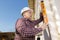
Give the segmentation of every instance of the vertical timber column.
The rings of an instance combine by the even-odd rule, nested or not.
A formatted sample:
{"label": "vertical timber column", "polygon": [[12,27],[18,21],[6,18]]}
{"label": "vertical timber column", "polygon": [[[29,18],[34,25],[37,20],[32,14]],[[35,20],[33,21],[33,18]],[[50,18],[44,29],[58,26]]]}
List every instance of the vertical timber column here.
{"label": "vertical timber column", "polygon": [[33,8],[32,19],[32,20],[36,19],[34,18],[35,12],[35,0],[28,0],[28,5],[32,10]]}
{"label": "vertical timber column", "polygon": [[46,11],[46,9],[45,5],[44,0],[42,0],[40,4],[41,4],[41,8],[43,15],[44,19],[44,23],[47,24],[48,24],[48,27],[43,31],[44,39],[45,40],[51,40],[51,37],[49,25],[48,22],[49,22],[48,19]]}

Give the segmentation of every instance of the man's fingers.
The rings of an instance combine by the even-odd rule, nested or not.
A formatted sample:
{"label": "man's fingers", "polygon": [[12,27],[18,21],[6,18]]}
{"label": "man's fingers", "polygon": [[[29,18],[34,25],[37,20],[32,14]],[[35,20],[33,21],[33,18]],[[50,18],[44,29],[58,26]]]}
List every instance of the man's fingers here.
{"label": "man's fingers", "polygon": [[41,28],[44,30],[48,27],[48,26],[49,25],[44,23]]}

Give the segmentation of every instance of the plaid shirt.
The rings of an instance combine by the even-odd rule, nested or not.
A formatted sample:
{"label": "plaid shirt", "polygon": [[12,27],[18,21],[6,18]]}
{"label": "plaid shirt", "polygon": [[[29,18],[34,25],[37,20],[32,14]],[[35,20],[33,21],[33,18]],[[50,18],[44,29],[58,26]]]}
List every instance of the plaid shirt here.
{"label": "plaid shirt", "polygon": [[[24,34],[25,35],[23,32],[28,32],[29,33],[29,31],[32,31],[33,34],[36,34],[42,31],[42,30],[41,28],[38,29],[38,28],[36,28],[34,26],[36,25],[42,21],[42,18],[40,18],[38,20],[30,21],[29,19],[23,18],[17,20],[15,27],[17,31],[17,33],[15,33],[15,37],[14,40],[35,40],[35,35],[34,36],[28,37],[27,38],[22,38],[22,36],[20,34]],[[27,31],[24,30],[27,29]],[[26,24],[24,22],[26,22]],[[24,27],[27,27],[27,28]],[[30,30],[28,31],[28,30]],[[27,26],[26,26],[27,25]],[[25,29],[24,28],[25,28]],[[34,32],[34,33],[33,32]],[[31,35],[31,34],[30,35]]]}

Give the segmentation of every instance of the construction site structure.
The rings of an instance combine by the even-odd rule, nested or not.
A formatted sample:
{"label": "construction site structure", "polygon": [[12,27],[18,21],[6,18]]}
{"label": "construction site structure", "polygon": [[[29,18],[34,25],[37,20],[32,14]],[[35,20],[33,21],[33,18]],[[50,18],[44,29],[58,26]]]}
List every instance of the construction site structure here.
{"label": "construction site structure", "polygon": [[[33,9],[34,11],[35,12],[31,15],[33,15],[32,18],[36,20],[37,19],[39,19],[39,16],[40,12],[44,9],[40,8],[43,7],[41,5],[41,1],[43,1],[44,6],[45,8],[45,12],[42,13],[46,13],[48,19],[49,29],[47,28],[45,29],[47,30],[43,31],[39,34],[35,36],[35,40],[37,40],[38,37],[40,37],[40,40],[60,40],[60,27],[59,23],[60,25],[60,20],[59,15],[60,17],[59,11],[57,9],[58,7],[60,11],[60,9],[58,3],[59,0],[55,0],[57,1],[53,0],[28,0],[29,7]],[[37,26],[42,27],[40,26],[44,23],[42,22],[36,26],[37,28]]]}

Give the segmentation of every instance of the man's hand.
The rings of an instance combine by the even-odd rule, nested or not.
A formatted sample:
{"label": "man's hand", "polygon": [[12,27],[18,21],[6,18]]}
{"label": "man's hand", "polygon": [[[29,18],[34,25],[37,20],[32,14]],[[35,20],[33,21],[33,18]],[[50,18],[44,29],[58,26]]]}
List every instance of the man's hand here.
{"label": "man's hand", "polygon": [[45,24],[41,25],[42,26],[38,28],[42,28],[42,30],[45,30],[48,26],[48,24],[43,23]]}

